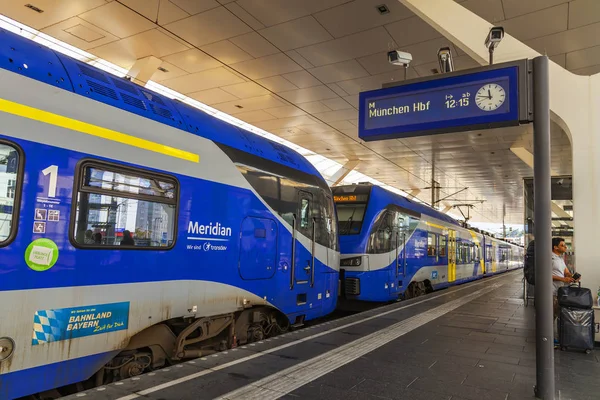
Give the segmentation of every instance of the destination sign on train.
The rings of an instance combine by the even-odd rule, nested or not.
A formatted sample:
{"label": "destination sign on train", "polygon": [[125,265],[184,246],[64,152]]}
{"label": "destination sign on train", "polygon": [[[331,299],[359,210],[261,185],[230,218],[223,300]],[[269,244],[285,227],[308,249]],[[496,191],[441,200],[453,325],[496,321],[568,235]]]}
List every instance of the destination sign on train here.
{"label": "destination sign on train", "polygon": [[392,87],[360,93],[359,102],[359,138],[367,141],[482,129],[499,126],[518,125],[519,121],[518,92],[518,67],[513,66],[505,68],[487,70],[468,73],[447,75],[439,75],[423,80],[414,80]]}
{"label": "destination sign on train", "polygon": [[338,203],[345,202],[353,202],[366,201],[368,197],[368,195],[335,195],[334,198],[334,202]]}

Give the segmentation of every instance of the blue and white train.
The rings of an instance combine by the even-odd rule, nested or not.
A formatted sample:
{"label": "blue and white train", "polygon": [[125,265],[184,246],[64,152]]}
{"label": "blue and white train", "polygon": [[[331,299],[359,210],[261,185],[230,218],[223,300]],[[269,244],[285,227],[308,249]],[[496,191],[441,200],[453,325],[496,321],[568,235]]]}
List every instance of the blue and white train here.
{"label": "blue and white train", "polygon": [[189,106],[75,60],[9,32],[0,31],[0,399],[12,399],[41,392],[66,390],[78,381],[83,388],[139,374],[155,367],[263,338],[333,311],[337,300],[339,261],[338,227],[331,190],[315,168],[305,158],[286,147],[244,131]]}
{"label": "blue and white train", "polygon": [[368,184],[333,187],[333,191],[339,223],[341,261],[340,270],[340,297],[350,300],[381,302],[412,298],[434,290],[471,281],[483,277],[522,267],[524,251],[522,247],[483,234],[477,230],[464,228],[454,219],[427,206],[422,205],[382,188]]}

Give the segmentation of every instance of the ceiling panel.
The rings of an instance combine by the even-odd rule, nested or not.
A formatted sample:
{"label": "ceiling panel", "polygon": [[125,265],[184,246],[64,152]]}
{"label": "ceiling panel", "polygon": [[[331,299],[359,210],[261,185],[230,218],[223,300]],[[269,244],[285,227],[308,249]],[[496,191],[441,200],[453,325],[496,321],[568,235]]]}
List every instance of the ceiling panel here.
{"label": "ceiling panel", "polygon": [[253,82],[243,82],[245,83],[234,84],[236,85],[223,86],[222,89],[227,92],[239,98],[247,98],[256,97],[269,94],[270,92],[266,89],[259,85]]}
{"label": "ceiling panel", "polygon": [[442,35],[419,17],[413,15],[413,17],[394,23],[386,25],[385,27],[392,37],[397,45],[401,47],[426,41],[442,37]]}
{"label": "ceiling panel", "polygon": [[227,102],[235,100],[238,100],[238,98],[220,88],[215,88],[211,89],[192,92],[187,94],[188,96],[205,104],[210,105]]}
{"label": "ceiling panel", "polygon": [[258,32],[281,50],[286,51],[326,41],[331,40],[332,36],[327,32],[323,26],[318,23],[316,19],[311,16],[301,18],[267,28]]}
{"label": "ceiling panel", "polygon": [[506,17],[507,18],[513,18],[517,16],[548,8],[557,5],[567,3],[571,0],[502,0]]}
{"label": "ceiling panel", "polygon": [[254,57],[241,49],[229,40],[224,40],[201,47],[201,50],[212,57],[227,65],[254,59]]}
{"label": "ceiling panel", "polygon": [[301,71],[285,74],[283,76],[286,80],[290,82],[299,88],[306,88],[321,85],[322,83],[307,71]]}
{"label": "ceiling panel", "polygon": [[44,11],[39,13],[24,6],[32,1],[12,0],[0,1],[0,13],[8,16],[13,19],[33,28],[40,30],[49,26],[79,15],[84,12],[106,4],[105,0],[36,0],[34,5]]}
{"label": "ceiling panel", "polygon": [[233,64],[233,67],[238,71],[251,79],[259,79],[302,70],[302,68],[283,53],[279,53],[277,54],[239,63]]}
{"label": "ceiling panel", "polygon": [[285,106],[281,107],[272,108],[264,110],[271,115],[271,120],[272,117],[281,118],[286,118],[304,115],[306,115],[306,112],[295,106]]}
{"label": "ceiling panel", "polygon": [[502,0],[469,0],[461,3],[461,5],[474,13],[479,16],[492,23],[502,21],[507,18],[505,14],[503,5]]}
{"label": "ceiling panel", "polygon": [[568,11],[569,5],[565,3],[558,6],[544,9],[540,11],[520,16],[509,20],[503,21],[502,25],[508,33],[523,40],[527,40],[549,35],[567,30],[568,16]]}
{"label": "ceiling panel", "polygon": [[[185,18],[189,16],[189,14],[179,7],[170,1],[159,1],[158,22],[161,25],[165,25]],[[150,17],[151,21],[155,18]],[[142,0],[140,1],[146,1]]]}
{"label": "ceiling panel", "polygon": [[337,38],[349,35],[394,22],[405,19],[414,15],[398,1],[390,1],[385,4],[389,12],[384,14],[380,14],[377,7],[383,4],[380,0],[362,0],[360,1],[350,1],[343,4],[315,14],[315,17],[323,27],[335,37]]}
{"label": "ceiling panel", "polygon": [[331,83],[346,80],[355,79],[367,76],[370,74],[354,59],[348,61],[310,69],[309,72],[323,83]]}
{"label": "ceiling panel", "polygon": [[566,65],[568,69],[575,70],[579,70],[583,68],[591,67],[595,65],[600,64],[600,46],[597,46],[589,48],[572,52],[566,54]]}
{"label": "ceiling panel", "polygon": [[220,4],[215,0],[170,0],[166,1],[172,3],[187,13],[192,15],[196,14],[218,7]]}
{"label": "ceiling panel", "polygon": [[89,23],[94,25],[121,38],[125,38],[142,32],[156,28],[155,24],[142,16],[116,2],[111,2],[79,15],[79,17],[83,19]]}
{"label": "ceiling panel", "polygon": [[524,42],[540,53],[551,56],[583,49],[600,45],[600,23],[596,23],[578,28],[573,29],[527,41]]}
{"label": "ceiling panel", "polygon": [[379,27],[374,29],[323,43],[302,48],[297,50],[302,56],[315,66],[320,66],[348,60],[387,50],[394,47],[393,40],[383,27]]}
{"label": "ceiling panel", "polygon": [[229,39],[237,46],[253,56],[253,57],[258,58],[274,54],[279,53],[279,50],[260,35],[255,32],[253,32],[246,34]]}
{"label": "ceiling panel", "polygon": [[253,29],[258,30],[265,28],[265,25],[263,24],[245,10],[238,4],[233,2],[234,0],[225,2],[220,0],[221,4],[225,4],[225,7]]}
{"label": "ceiling panel", "polygon": [[577,0],[569,3],[569,28],[572,29],[593,23],[600,22],[600,1],[594,0]]}
{"label": "ceiling panel", "polygon": [[246,33],[251,32],[251,28],[224,7],[218,7],[202,13],[165,25],[165,28],[192,44],[199,47]]}
{"label": "ceiling panel", "polygon": [[325,86],[322,85],[318,86],[290,91],[280,93],[279,95],[283,98],[295,104],[317,101],[320,100],[336,98],[338,96],[332,90]]}
{"label": "ceiling panel", "polygon": [[261,79],[257,79],[256,82],[265,87],[269,90],[275,93],[297,89],[298,87],[293,84],[282,76],[274,76],[270,77]]}
{"label": "ceiling panel", "polygon": [[280,0],[238,0],[237,3],[244,9],[266,26],[271,26],[309,15],[347,2],[349,0],[304,0],[300,1]]}
{"label": "ceiling panel", "polygon": [[120,39],[119,38],[97,27],[78,17],[73,17],[48,27],[42,30],[45,34],[63,41],[71,45],[84,50],[100,46]]}
{"label": "ceiling panel", "polygon": [[187,50],[189,48],[156,29],[152,29],[132,36],[124,39],[91,49],[95,55],[105,59],[123,67],[128,68],[132,66],[139,59],[149,56],[154,56],[159,58]]}
{"label": "ceiling panel", "polygon": [[242,78],[223,67],[221,67],[212,69],[164,81],[163,84],[176,91],[186,94],[217,87],[225,86],[245,82]]}
{"label": "ceiling panel", "polygon": [[164,60],[175,65],[189,73],[193,73],[222,66],[221,62],[218,61],[200,50],[194,48],[185,51],[173,54],[163,57]]}
{"label": "ceiling panel", "polygon": [[233,115],[244,112],[269,109],[289,105],[273,95],[265,95],[262,96],[246,99],[231,101],[214,105],[214,107],[226,113]]}

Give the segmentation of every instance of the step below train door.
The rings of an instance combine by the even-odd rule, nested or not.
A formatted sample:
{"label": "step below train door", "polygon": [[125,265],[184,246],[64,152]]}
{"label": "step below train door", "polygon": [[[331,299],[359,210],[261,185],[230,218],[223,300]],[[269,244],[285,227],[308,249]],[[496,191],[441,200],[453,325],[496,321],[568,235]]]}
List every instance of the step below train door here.
{"label": "step below train door", "polygon": [[456,279],[456,231],[449,229],[448,232],[448,270],[447,277],[448,283],[453,283]]}
{"label": "step below train door", "polygon": [[240,240],[240,249],[239,268],[240,276],[246,280],[268,279],[274,276],[277,260],[277,226],[276,222],[268,218],[246,217],[242,222]]}

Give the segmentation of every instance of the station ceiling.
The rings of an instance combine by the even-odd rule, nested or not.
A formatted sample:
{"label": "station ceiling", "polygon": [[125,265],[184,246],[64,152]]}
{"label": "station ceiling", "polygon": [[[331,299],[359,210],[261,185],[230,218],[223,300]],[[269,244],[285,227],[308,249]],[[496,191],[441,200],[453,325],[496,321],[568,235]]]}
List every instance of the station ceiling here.
{"label": "station ceiling", "polygon": [[[358,139],[358,92],[379,88],[383,83],[404,80],[404,69],[387,63],[386,52],[396,48],[413,54],[407,78],[436,74],[438,48],[447,46],[451,48],[457,70],[478,66],[476,62],[396,0],[27,0],[0,1],[0,13],[21,23],[128,70],[139,60],[152,56],[163,61],[151,80],[339,163],[356,165],[355,170],[392,186],[414,194],[422,201],[430,202],[431,175],[441,185],[440,198],[451,196],[439,204],[446,209],[454,204],[472,203],[471,221],[502,222],[504,211],[506,223],[523,223],[523,196],[522,179],[533,174],[527,158],[533,150],[531,128],[515,128],[366,143]],[[600,72],[600,0],[456,0],[471,11],[492,23],[503,26],[507,32],[574,73],[588,75]],[[571,175],[572,156],[569,140],[558,126],[552,125],[552,168],[556,174]]]}

